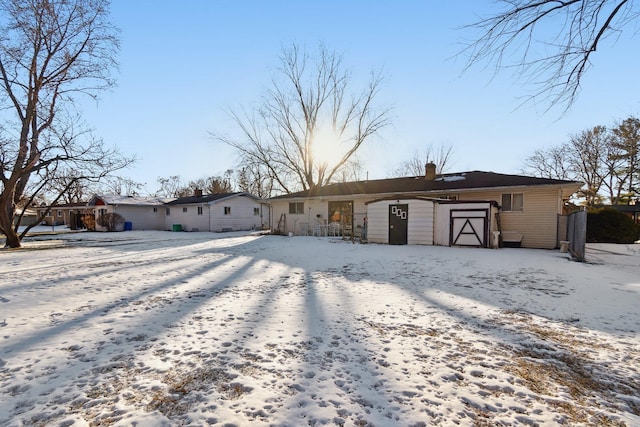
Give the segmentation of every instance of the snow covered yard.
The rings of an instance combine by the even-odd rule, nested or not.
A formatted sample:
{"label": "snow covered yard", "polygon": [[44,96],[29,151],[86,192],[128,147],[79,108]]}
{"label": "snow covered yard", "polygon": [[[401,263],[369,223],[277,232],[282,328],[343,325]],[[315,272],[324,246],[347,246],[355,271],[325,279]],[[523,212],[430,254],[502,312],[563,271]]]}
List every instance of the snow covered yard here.
{"label": "snow covered yard", "polygon": [[131,231],[122,233],[73,233],[29,238],[21,250],[0,250],[0,425],[124,426],[195,425],[319,425],[432,426],[553,425],[640,426],[640,245],[590,245],[584,265],[557,251],[518,249],[496,250],[417,246],[362,245],[331,238],[266,236],[242,233],[184,233]]}

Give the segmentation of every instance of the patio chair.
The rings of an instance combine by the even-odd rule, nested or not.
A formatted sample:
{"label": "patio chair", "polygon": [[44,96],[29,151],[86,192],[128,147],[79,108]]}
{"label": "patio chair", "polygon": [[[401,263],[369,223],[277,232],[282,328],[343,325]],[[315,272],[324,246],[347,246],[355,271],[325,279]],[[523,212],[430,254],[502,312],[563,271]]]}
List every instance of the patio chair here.
{"label": "patio chair", "polygon": [[328,235],[331,236],[339,236],[340,234],[341,228],[341,224],[337,222],[331,222],[328,226]]}

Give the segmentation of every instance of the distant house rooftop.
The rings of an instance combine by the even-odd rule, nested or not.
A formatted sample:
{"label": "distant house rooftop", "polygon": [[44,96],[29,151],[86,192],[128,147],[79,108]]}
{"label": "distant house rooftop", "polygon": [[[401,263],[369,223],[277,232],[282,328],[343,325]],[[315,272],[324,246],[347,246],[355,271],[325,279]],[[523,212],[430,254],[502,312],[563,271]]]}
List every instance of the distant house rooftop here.
{"label": "distant house rooftop", "polygon": [[175,199],[175,198],[146,197],[138,196],[105,195],[100,196],[95,195],[87,202],[87,206],[106,205],[128,205],[151,206],[158,206],[163,205]]}
{"label": "distant house rooftop", "polygon": [[237,196],[242,195],[258,200],[258,198],[248,193],[242,192],[231,192],[229,193],[223,193],[207,195],[197,195],[177,198],[167,203],[167,205],[180,205],[184,204],[207,203],[225,199]]}

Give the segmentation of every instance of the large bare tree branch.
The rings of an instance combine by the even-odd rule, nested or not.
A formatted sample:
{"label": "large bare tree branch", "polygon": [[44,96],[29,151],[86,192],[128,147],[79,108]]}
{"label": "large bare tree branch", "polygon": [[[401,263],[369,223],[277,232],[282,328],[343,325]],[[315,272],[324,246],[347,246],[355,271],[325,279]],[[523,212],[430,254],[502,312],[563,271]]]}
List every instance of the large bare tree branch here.
{"label": "large bare tree branch", "polygon": [[564,105],[566,110],[573,104],[579,92],[584,74],[588,71],[594,54],[607,36],[620,33],[625,26],[638,20],[640,12],[632,0],[498,0],[496,4],[504,6],[496,15],[477,21],[465,28],[480,32],[479,36],[462,51],[468,58],[466,70],[476,65],[494,65],[496,74],[503,69],[513,69],[515,74],[533,84],[534,89],[528,100],[544,98],[549,108],[556,105]]}

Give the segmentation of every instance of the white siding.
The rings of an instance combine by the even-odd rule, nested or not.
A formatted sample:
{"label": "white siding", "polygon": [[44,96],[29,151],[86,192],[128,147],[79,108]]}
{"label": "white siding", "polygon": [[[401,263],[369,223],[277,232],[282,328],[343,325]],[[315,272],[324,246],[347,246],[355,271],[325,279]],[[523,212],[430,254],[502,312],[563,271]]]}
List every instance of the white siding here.
{"label": "white siding", "polygon": [[491,242],[491,233],[495,228],[495,220],[494,218],[496,209],[491,207],[490,202],[477,202],[475,203],[437,203],[435,209],[435,233],[434,244],[442,246],[449,246],[450,242],[451,222],[451,210],[468,210],[487,209],[489,212],[489,234],[486,241]]}
{"label": "white siding", "polygon": [[[286,220],[286,225],[285,234],[291,232],[296,235],[300,235],[305,233],[305,227],[308,228],[308,224],[312,224],[316,221],[327,222],[328,204],[326,200],[310,199],[298,199],[296,200],[273,200],[271,203],[273,218],[272,227],[274,230],[278,228],[278,222],[284,213]],[[289,202],[300,202],[304,203],[304,213],[294,214],[289,214]]]}
{"label": "white siding", "polygon": [[375,243],[381,243],[388,244],[389,240],[389,206],[395,204],[408,204],[408,218],[407,243],[413,245],[419,244],[424,245],[432,245],[434,241],[434,206],[433,202],[425,200],[400,199],[398,200],[387,200],[374,202],[367,205],[368,230],[367,235],[367,241]]}
{"label": "white siding", "polygon": [[372,203],[367,206],[367,215],[368,221],[367,238],[368,242],[388,244],[389,225],[388,210],[389,203],[378,202],[376,203]]}
{"label": "white siding", "polygon": [[[199,203],[197,204],[192,204],[176,205],[170,206],[170,215],[166,216],[165,229],[168,230],[173,230],[173,224],[179,224],[184,231],[210,231],[210,226],[209,222],[210,218],[209,212],[210,206],[206,203]],[[198,207],[202,207],[202,215],[198,215]],[[187,212],[183,212],[185,208]]]}
{"label": "white siding", "polygon": [[[219,200],[211,203],[210,210],[210,231],[237,231],[242,230],[261,229],[261,215],[254,215],[254,208],[261,209],[261,204],[258,200],[242,195],[227,199]],[[225,206],[231,209],[230,214],[225,215],[224,210]]]}
{"label": "white siding", "polygon": [[[113,211],[123,216],[126,222],[131,222],[133,230],[163,230],[165,211],[164,206],[156,206],[156,212],[154,212],[154,206],[121,205],[118,205],[113,207]],[[103,206],[96,206],[96,208],[100,208]]]}

